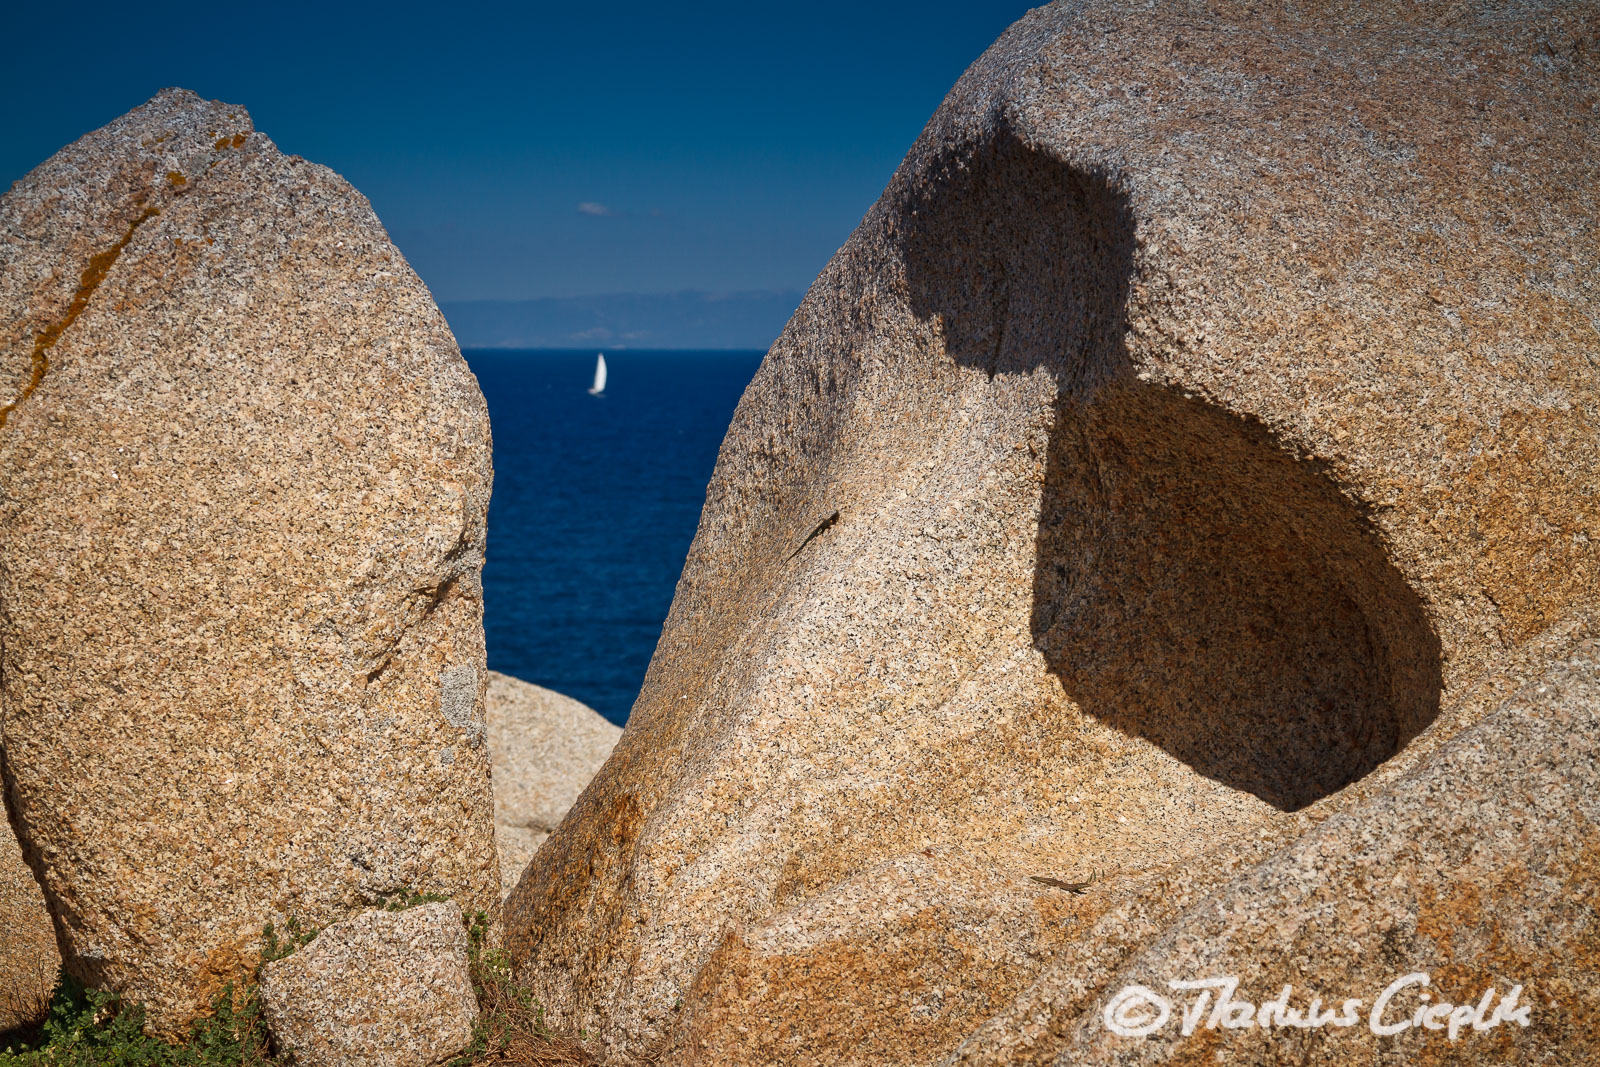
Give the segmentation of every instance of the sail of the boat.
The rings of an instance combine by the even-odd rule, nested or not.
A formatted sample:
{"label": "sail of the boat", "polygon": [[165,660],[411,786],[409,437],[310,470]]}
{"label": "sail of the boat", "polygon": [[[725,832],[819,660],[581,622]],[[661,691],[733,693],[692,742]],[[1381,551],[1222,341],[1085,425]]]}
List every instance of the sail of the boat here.
{"label": "sail of the boat", "polygon": [[607,369],[603,354],[598,354],[594,377],[594,382],[590,392],[596,394],[603,392],[607,378]]}

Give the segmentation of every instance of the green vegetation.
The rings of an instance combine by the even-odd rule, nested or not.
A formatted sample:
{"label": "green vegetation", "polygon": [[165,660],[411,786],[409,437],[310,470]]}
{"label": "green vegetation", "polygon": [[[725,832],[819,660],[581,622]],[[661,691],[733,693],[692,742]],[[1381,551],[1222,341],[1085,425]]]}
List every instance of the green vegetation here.
{"label": "green vegetation", "polygon": [[267,964],[285,958],[314,939],[320,931],[319,928],[304,926],[295,918],[289,918],[285,924],[285,938],[281,941],[274,926],[270,921],[263,929],[261,958],[255,973],[255,979],[259,980],[260,969]]}
{"label": "green vegetation", "polygon": [[260,1002],[253,982],[237,997],[231,984],[219,995],[210,1016],[198,1022],[188,1042],[175,1046],[143,1033],[145,1014],[143,1006],[124,1004],[116,994],[87,989],[64,972],[54,992],[47,1018],[36,1041],[0,1051],[0,1067],[251,1067],[275,1063],[267,1048],[265,1030],[260,1021]]}
{"label": "green vegetation", "polygon": [[426,904],[447,902],[450,898],[436,893],[423,893],[412,890],[385,894],[379,898],[379,906],[385,911],[398,912]]}

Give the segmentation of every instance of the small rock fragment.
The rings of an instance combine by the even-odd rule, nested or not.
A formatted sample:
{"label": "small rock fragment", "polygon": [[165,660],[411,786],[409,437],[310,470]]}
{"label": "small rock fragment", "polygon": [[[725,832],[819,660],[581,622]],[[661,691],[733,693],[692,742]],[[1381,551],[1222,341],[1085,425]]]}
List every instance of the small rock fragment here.
{"label": "small rock fragment", "polygon": [[396,912],[372,910],[332,925],[290,957],[267,964],[262,971],[261,994],[267,1026],[280,1047],[293,1053],[297,1067],[431,1067],[453,1057],[469,1044],[478,1009],[470,980],[467,936],[457,905],[440,901]]}

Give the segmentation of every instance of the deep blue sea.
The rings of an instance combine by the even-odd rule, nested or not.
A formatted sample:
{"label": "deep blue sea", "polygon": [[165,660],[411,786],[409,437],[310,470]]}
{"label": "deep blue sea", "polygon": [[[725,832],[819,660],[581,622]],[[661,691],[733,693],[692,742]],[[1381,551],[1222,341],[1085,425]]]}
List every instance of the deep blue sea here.
{"label": "deep blue sea", "polygon": [[739,397],[762,359],[759,351],[607,351],[609,378],[603,397],[590,396],[596,351],[477,349],[464,353],[487,399],[494,441],[494,480],[484,581],[488,666],[584,701],[614,723],[625,723],[658,638],[699,517],[720,443]]}

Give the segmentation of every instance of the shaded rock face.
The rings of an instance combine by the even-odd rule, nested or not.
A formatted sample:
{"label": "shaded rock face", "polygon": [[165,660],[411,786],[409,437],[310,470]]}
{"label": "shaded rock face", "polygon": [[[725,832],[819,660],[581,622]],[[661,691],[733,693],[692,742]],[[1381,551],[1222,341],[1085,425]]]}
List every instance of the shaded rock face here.
{"label": "shaded rock face", "polygon": [[470,1041],[478,1010],[469,972],[468,937],[459,908],[448,902],[436,902],[398,911],[369,911],[332,925],[291,956],[266,964],[261,973],[262,1013],[275,1042],[306,1067],[433,1067],[463,1051]]}
{"label": "shaded rock face", "polygon": [[1085,713],[1161,748],[1197,772],[1284,810],[1297,810],[1359,779],[1397,751],[1437,716],[1440,693],[1439,645],[1420,603],[1359,513],[1312,465],[1294,460],[1259,426],[1158,387],[1119,384],[1103,388],[1092,403],[1059,411],[1044,482],[1032,622],[1037,647],[1068,697]]}
{"label": "shaded rock face", "polygon": [[904,279],[913,313],[945,323],[945,348],[957,364],[994,374],[1049,372],[1058,388],[1041,492],[1032,620],[1035,645],[1080,710],[1161,747],[1196,771],[1290,811],[1353,782],[1395,752],[1438,714],[1439,646],[1416,595],[1386,556],[1376,533],[1316,464],[1298,461],[1260,421],[1138,379],[1125,343],[1124,313],[1134,272],[1135,226],[1128,198],[1105,182],[1004,136],[956,163],[944,162],[937,192],[913,204]]}
{"label": "shaded rock face", "polygon": [[486,406],[441,316],[360,195],[327,169],[281,154],[240,109],[174,89],[54,155],[0,199],[0,717],[5,790],[19,840],[48,897],[69,971],[150,1005],[151,1028],[170,1036],[253,965],[263,924],[288,915],[322,925],[398,890],[444,893],[470,909],[495,907],[498,884],[482,706],[485,677],[479,577],[491,476]]}
{"label": "shaded rock face", "polygon": [[60,962],[51,922],[39,885],[23,858],[17,842],[8,825],[0,825],[0,1032],[43,1021],[47,1013],[48,1004],[56,982]]}
{"label": "shaded rock face", "polygon": [[1260,1032],[1239,1046],[1244,1062],[1278,1063],[1286,1051],[1332,1062],[1533,1062],[1592,1051],[1595,916],[1579,886],[1595,884],[1589,741],[1587,628],[1599,562],[1600,296],[1595,275],[1599,141],[1593,7],[1534,3],[1506,16],[1490,5],[1055,4],[1018,22],[958,83],[862,225],[822,273],[744,395],[720,454],[697,536],[639,701],[614,754],[532,862],[506,906],[509,951],[559,1021],[596,1032],[619,1053],[654,1048],[683,1063],[1213,1062],[1226,1035],[1142,1042],[1107,1033],[1099,1013],[1122,985],[1243,973],[1263,1001],[1291,981],[1304,996],[1373,998],[1396,976],[1432,969],[1437,995],[1460,1001],[1526,979],[1555,1025],[1475,1035],[1480,1044]]}
{"label": "shaded rock face", "polygon": [[504,892],[509,894],[537,848],[557,826],[613,748],[622,731],[585,704],[561,694],[497,672],[490,672],[485,704],[486,722],[494,785],[496,836]]}

